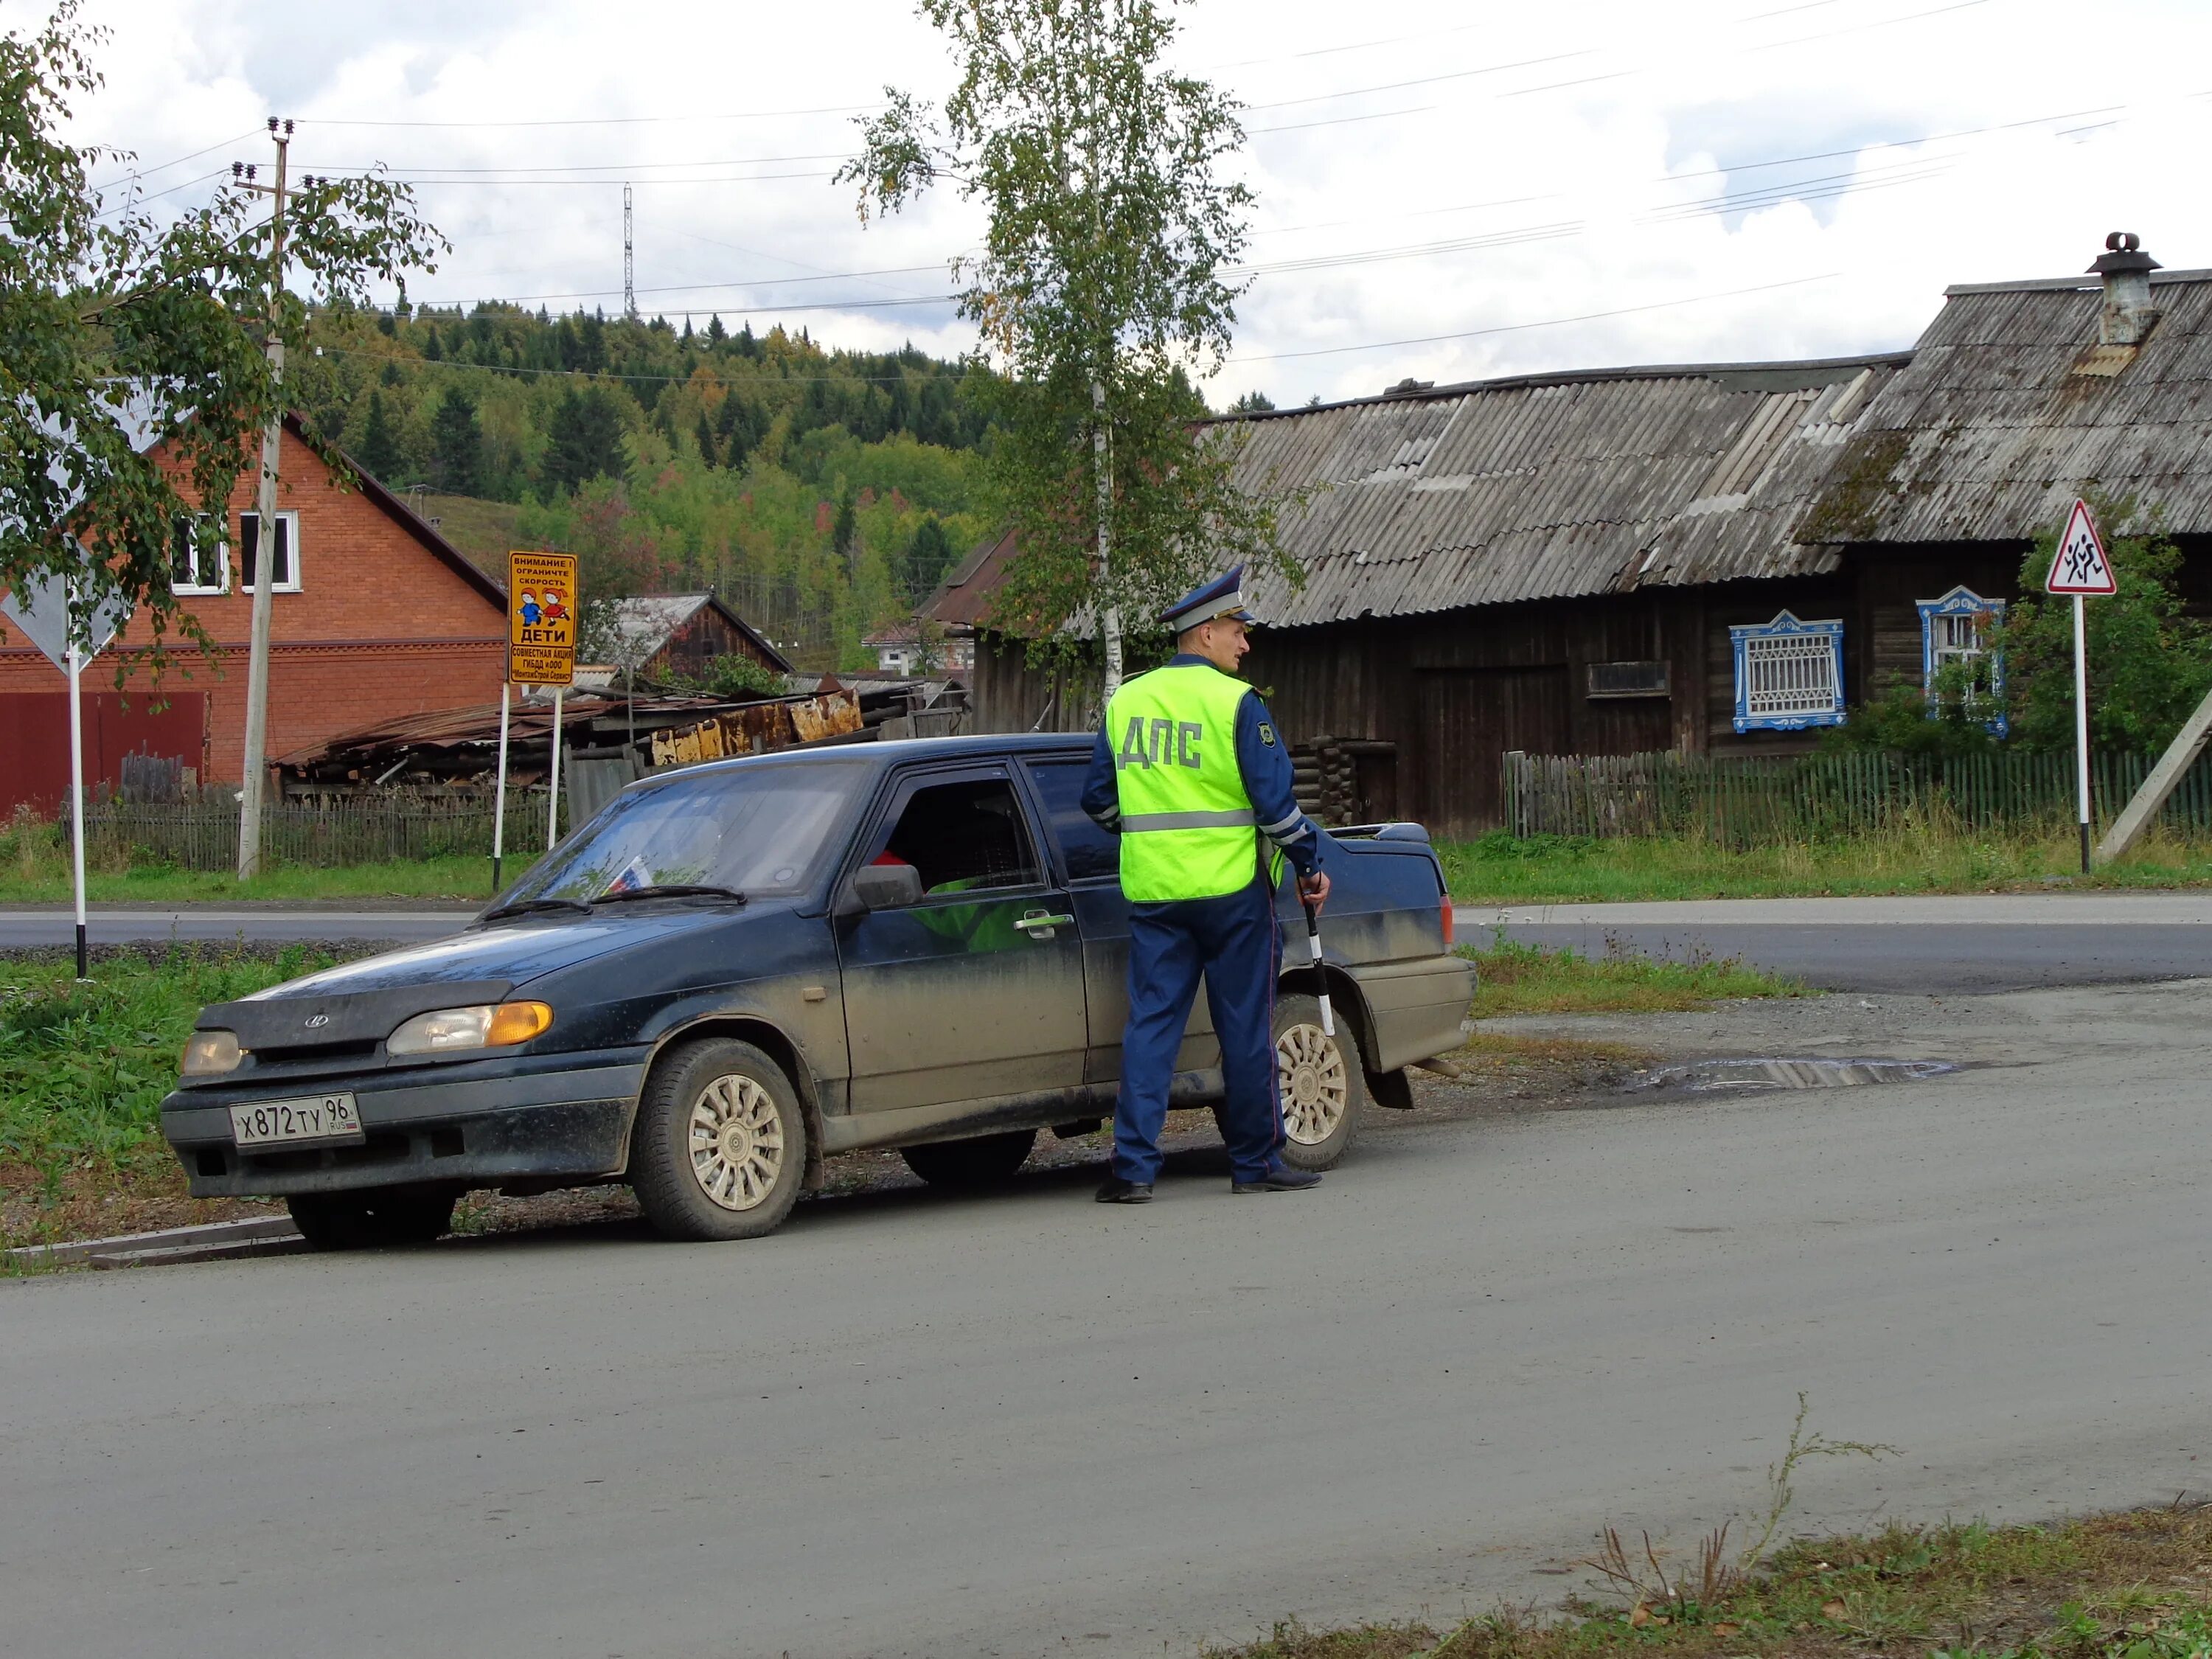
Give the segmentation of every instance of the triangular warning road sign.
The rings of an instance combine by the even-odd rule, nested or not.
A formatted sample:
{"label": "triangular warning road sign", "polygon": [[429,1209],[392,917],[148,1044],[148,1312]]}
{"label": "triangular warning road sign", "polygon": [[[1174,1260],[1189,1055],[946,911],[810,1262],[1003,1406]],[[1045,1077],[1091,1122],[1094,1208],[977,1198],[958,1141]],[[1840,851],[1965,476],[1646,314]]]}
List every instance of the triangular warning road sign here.
{"label": "triangular warning road sign", "polygon": [[2046,582],[2046,589],[2050,593],[2109,596],[2117,593],[2117,581],[2086,501],[2076,499],[2057,545]]}

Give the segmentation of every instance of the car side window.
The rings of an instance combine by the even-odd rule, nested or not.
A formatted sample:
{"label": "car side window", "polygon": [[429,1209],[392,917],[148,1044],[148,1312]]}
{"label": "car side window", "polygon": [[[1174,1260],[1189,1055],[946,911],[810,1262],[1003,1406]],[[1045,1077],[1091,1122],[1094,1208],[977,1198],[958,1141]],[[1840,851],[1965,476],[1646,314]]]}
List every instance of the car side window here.
{"label": "car side window", "polygon": [[1085,813],[1079,802],[1090,768],[1087,759],[1039,761],[1029,765],[1050,820],[1051,832],[1066,857],[1071,881],[1118,877],[1118,839],[1103,830]]}
{"label": "car side window", "polygon": [[925,896],[1036,884],[1042,879],[1039,861],[1011,781],[1002,776],[963,780],[918,787],[906,799],[874,864],[908,863],[917,871]]}

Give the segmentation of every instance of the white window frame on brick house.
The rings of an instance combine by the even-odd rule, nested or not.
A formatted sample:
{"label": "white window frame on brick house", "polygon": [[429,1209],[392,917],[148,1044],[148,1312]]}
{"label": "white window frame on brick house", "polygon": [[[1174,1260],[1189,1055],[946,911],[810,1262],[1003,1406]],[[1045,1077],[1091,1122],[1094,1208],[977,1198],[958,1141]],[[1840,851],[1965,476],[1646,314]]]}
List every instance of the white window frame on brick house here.
{"label": "white window frame on brick house", "polygon": [[[301,529],[298,512],[288,510],[277,512],[280,558],[271,582],[272,593],[295,593],[301,591]],[[249,520],[254,525],[258,548],[259,514],[250,510],[240,513],[237,562],[241,588],[250,593],[252,585],[246,543],[246,527]]]}
{"label": "white window frame on brick house", "polygon": [[1839,619],[1802,622],[1785,609],[1767,623],[1730,626],[1735,674],[1735,730],[1738,732],[1762,730],[1793,731],[1844,723],[1843,622]]}
{"label": "white window frame on brick house", "polygon": [[[1937,599],[1916,601],[1923,634],[1923,687],[1929,696],[1933,716],[1936,674],[1950,662],[1980,662],[1987,674],[1978,669],[1974,696],[1998,700],[2005,689],[2002,653],[1990,650],[1985,642],[1988,629],[2002,620],[2007,608],[2005,600],[1985,599],[1960,584]],[[2002,738],[2008,733],[2008,720],[2000,713],[1987,721],[1988,728]]]}
{"label": "white window frame on brick house", "polygon": [[[219,539],[211,554],[203,550],[196,540],[190,544],[192,580],[179,581],[176,575],[182,564],[178,543],[186,536],[188,528],[205,521],[209,514],[181,515],[175,522],[173,532],[173,551],[171,567],[171,592],[180,596],[216,595],[229,591],[229,546],[227,539]],[[205,574],[199,568],[198,562],[203,556],[213,559],[213,581],[198,580]]]}

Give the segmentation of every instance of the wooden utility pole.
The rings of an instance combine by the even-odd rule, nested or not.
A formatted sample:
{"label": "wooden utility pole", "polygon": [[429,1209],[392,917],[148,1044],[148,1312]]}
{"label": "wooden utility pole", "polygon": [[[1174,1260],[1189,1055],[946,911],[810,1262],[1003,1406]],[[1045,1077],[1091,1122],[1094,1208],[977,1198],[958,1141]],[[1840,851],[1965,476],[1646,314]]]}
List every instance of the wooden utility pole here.
{"label": "wooden utility pole", "polygon": [[274,183],[266,186],[251,183],[251,169],[246,169],[247,188],[269,193],[272,204],[270,267],[266,349],[277,393],[264,434],[258,486],[255,564],[252,604],[246,710],[237,871],[240,881],[253,878],[260,870],[265,761],[269,660],[274,572],[278,542],[277,488],[283,413],[282,385],[285,352],[279,332],[279,297],[283,283],[288,149],[294,123],[271,117],[267,124],[276,149]]}

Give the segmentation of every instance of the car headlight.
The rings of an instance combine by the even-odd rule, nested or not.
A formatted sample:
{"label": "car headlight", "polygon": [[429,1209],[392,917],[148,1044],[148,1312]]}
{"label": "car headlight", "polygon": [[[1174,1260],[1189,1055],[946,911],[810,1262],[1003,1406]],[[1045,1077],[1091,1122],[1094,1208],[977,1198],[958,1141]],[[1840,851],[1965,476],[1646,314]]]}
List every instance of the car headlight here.
{"label": "car headlight", "polygon": [[196,1030],[185,1044],[180,1069],[185,1077],[222,1075],[238,1068],[246,1052],[240,1045],[234,1033],[226,1030]]}
{"label": "car headlight", "polygon": [[527,1041],[550,1028],[554,1017],[550,1006],[540,1001],[522,1001],[434,1011],[415,1016],[397,1027],[386,1040],[386,1052],[392,1054],[419,1054],[507,1046]]}

